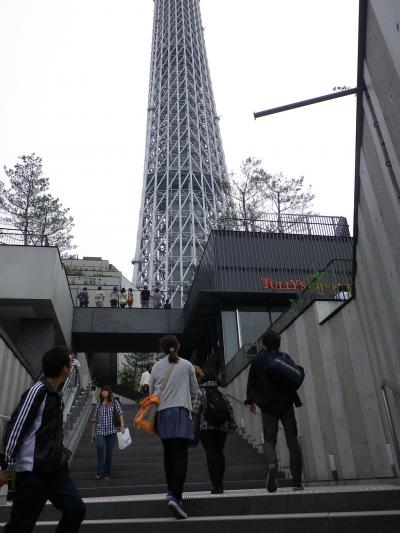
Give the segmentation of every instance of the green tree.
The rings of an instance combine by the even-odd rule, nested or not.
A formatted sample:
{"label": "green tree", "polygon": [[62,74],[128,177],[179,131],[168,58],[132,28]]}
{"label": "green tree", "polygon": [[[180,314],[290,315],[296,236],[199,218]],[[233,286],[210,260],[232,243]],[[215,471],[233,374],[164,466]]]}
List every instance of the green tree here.
{"label": "green tree", "polygon": [[[221,225],[224,226],[224,220],[234,219],[229,229],[244,229],[248,231],[255,231],[260,230],[286,232],[293,226],[302,222],[305,214],[311,214],[311,208],[314,197],[310,187],[304,186],[304,177],[294,178],[287,178],[281,173],[273,175],[263,169],[261,160],[249,157],[241,163],[239,176],[232,175],[230,181],[224,181],[222,185],[228,197],[228,206],[226,216],[221,218]],[[286,217],[286,215],[299,215],[296,217]]]}
{"label": "green tree", "polygon": [[270,177],[261,166],[261,160],[249,157],[240,164],[240,174],[237,176],[232,174],[229,181],[222,182],[223,188],[228,198],[228,203],[226,219],[233,219],[233,223],[231,229],[244,229],[250,231],[254,229],[255,221],[263,217],[263,190]]}
{"label": "green tree", "polygon": [[42,159],[34,154],[26,156],[24,154],[13,168],[4,167],[5,173],[9,180],[9,188],[0,180],[0,222],[10,225],[18,229],[24,235],[24,245],[44,243],[46,238],[49,246],[58,246],[61,252],[73,248],[71,230],[74,225],[73,217],[69,215],[69,209],[63,207],[59,199],[52,196],[47,192],[49,188],[49,179],[43,176]]}
{"label": "green tree", "polygon": [[118,374],[120,384],[125,385],[135,390],[139,390],[140,377],[142,373],[148,365],[152,366],[154,362],[154,353],[126,353],[123,358],[121,365],[122,367]]}
{"label": "green tree", "polygon": [[[312,203],[315,197],[311,190],[311,186],[305,189],[304,182],[304,175],[297,178],[287,178],[281,173],[274,175],[269,175],[269,179],[265,183],[263,189],[263,194],[266,212],[276,215],[277,227],[278,231],[284,233],[290,226],[299,222],[303,215],[311,214],[311,209]],[[292,218],[290,222],[285,221],[285,215],[300,215],[297,220]]]}

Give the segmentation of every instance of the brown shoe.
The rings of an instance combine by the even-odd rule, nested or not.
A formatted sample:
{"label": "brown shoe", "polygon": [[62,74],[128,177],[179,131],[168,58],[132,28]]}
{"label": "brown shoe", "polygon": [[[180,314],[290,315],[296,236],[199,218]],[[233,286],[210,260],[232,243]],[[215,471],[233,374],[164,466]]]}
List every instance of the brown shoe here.
{"label": "brown shoe", "polygon": [[104,477],[101,475],[96,475],[95,478],[97,480],[102,480]]}

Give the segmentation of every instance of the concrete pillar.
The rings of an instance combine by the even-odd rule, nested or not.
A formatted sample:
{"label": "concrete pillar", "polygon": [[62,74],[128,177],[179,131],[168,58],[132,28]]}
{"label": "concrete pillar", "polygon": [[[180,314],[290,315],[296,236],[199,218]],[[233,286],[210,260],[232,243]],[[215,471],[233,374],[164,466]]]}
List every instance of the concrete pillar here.
{"label": "concrete pillar", "polygon": [[42,360],[43,354],[55,345],[56,333],[56,329],[54,323],[51,319],[22,319],[20,325],[20,331],[17,346],[28,361],[30,365],[32,376],[38,378],[42,370]]}

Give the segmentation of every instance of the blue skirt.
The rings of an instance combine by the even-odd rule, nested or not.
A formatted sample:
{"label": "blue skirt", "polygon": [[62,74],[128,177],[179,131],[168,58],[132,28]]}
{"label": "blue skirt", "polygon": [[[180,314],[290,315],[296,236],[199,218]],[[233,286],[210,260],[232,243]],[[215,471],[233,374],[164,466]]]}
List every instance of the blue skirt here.
{"label": "blue skirt", "polygon": [[189,413],[187,409],[183,407],[171,407],[160,411],[157,413],[156,422],[156,427],[158,435],[162,439],[181,438],[189,440],[194,440],[193,426],[192,421],[189,416]]}

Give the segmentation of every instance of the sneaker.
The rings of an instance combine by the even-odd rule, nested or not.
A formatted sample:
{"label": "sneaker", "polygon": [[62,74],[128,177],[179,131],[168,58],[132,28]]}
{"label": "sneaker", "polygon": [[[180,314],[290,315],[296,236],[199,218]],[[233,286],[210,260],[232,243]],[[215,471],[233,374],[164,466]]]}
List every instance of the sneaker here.
{"label": "sneaker", "polygon": [[186,512],[184,510],[182,506],[182,502],[177,499],[176,497],[172,496],[168,504],[169,507],[171,511],[177,519],[186,519],[188,516]]}
{"label": "sneaker", "polygon": [[169,500],[172,498],[172,492],[170,491],[168,491],[165,496],[166,499]]}
{"label": "sneaker", "polygon": [[275,465],[271,465],[268,469],[267,479],[266,484],[267,491],[271,493],[276,492],[278,487],[277,486],[276,478],[277,470]]}
{"label": "sneaker", "polygon": [[300,482],[301,483],[297,483],[293,485],[292,490],[293,491],[303,491],[304,489],[304,485]]}

